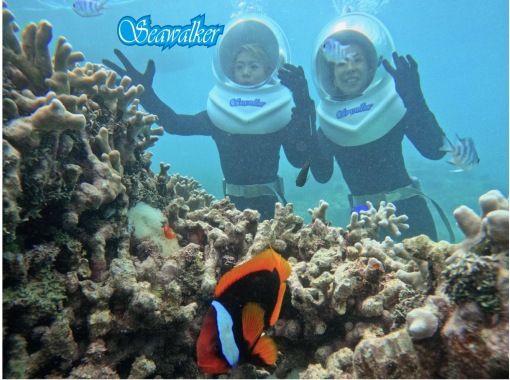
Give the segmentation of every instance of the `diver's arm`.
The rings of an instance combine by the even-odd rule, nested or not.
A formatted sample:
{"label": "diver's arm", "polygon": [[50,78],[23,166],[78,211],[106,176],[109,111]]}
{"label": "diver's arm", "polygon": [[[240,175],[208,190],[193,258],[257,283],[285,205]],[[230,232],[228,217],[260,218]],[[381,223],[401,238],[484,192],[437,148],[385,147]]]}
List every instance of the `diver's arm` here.
{"label": "diver's arm", "polygon": [[316,133],[315,120],[315,104],[309,95],[307,82],[303,70],[301,66],[297,67],[286,63],[279,71],[278,75],[282,85],[286,86],[291,91],[295,106],[292,110],[292,118],[287,128],[283,144],[285,154],[290,163],[295,167],[301,167],[309,160],[312,149],[312,141]]}
{"label": "diver's arm", "polygon": [[122,77],[126,76],[130,77],[133,83],[143,85],[144,91],[140,96],[140,102],[147,111],[158,116],[158,124],[164,127],[167,132],[180,135],[211,135],[212,125],[205,111],[194,115],[180,115],[176,113],[156,95],[152,85],[156,69],[154,61],[152,59],[148,61],[145,71],[142,73],[136,69],[124,54],[119,49],[114,49],[114,53],[124,66],[123,68],[111,61],[106,59],[103,60],[103,64],[117,72]]}
{"label": "diver's arm", "polygon": [[443,145],[445,135],[438,123],[433,113],[430,111],[425,102],[423,102],[421,106],[413,108],[407,110],[406,114],[402,120],[405,124],[405,134],[422,155],[428,159],[437,160],[441,159],[446,153],[446,152],[440,149]]}
{"label": "diver's arm", "polygon": [[194,115],[185,115],[177,114],[174,110],[158,98],[151,86],[151,88],[143,92],[140,98],[141,103],[147,111],[158,116],[157,124],[162,125],[166,132],[173,134],[186,136],[193,135],[203,135],[210,136],[212,132],[212,123],[209,118],[206,111],[203,111]]}
{"label": "diver's arm", "polygon": [[309,104],[305,106],[295,107],[292,110],[292,117],[290,122],[286,127],[285,136],[282,144],[286,156],[289,162],[295,167],[301,167],[311,158],[313,139],[316,134],[315,127],[315,104],[311,99]]}
{"label": "diver's arm", "polygon": [[333,154],[331,149],[329,140],[326,138],[321,129],[319,129],[313,140],[312,147],[312,151],[310,165],[310,169],[317,182],[322,183],[328,182],[332,176],[333,172]]}
{"label": "diver's arm", "polygon": [[394,78],[396,90],[403,102],[407,110],[406,114],[401,122],[405,124],[405,132],[407,136],[422,155],[427,158],[436,160],[442,158],[446,152],[439,150],[443,144],[443,139],[444,133],[437,122],[436,118],[429,109],[427,105],[421,89],[418,65],[411,55],[401,56],[397,53],[393,52],[394,67],[386,60],[383,61],[383,65],[388,73]]}

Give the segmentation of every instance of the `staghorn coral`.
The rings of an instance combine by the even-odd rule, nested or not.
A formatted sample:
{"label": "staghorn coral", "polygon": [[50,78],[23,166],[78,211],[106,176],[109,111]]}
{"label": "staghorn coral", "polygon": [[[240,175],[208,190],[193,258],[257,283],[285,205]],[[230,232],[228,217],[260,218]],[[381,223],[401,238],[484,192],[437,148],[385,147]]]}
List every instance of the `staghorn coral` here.
{"label": "staghorn coral", "polygon": [[303,219],[293,213],[293,205],[289,204],[282,206],[279,202],[275,206],[275,215],[273,219],[262,222],[257,231],[253,244],[252,252],[259,252],[269,246],[283,253],[284,257],[296,257],[302,259],[310,259],[317,250],[323,247],[327,248],[337,244],[343,240],[343,229],[334,227],[328,226],[319,218],[315,219],[310,225],[305,225]]}
{"label": "staghorn coral", "polygon": [[271,245],[276,251],[283,252],[288,250],[297,249],[294,247],[289,247],[288,244],[296,240],[297,233],[304,223],[303,219],[293,213],[293,205],[291,204],[283,205],[278,202],[275,206],[275,218],[269,221],[265,221],[260,225],[258,233],[253,243],[254,249],[255,252],[259,252]]}
{"label": "staghorn coral", "polygon": [[326,224],[326,213],[329,206],[330,205],[326,202],[322,200],[320,200],[318,208],[308,209],[308,213],[312,216],[312,222],[316,220],[316,219],[320,219],[322,222]]}
{"label": "staghorn coral", "polygon": [[397,237],[401,235],[401,230],[405,230],[410,227],[405,223],[408,219],[406,215],[396,216],[396,207],[391,203],[381,202],[377,210],[372,204],[373,203],[367,201],[368,211],[352,212],[350,224],[347,227],[349,231],[348,240],[353,244],[366,237],[376,239],[380,230],[383,229],[388,230],[389,233]]}

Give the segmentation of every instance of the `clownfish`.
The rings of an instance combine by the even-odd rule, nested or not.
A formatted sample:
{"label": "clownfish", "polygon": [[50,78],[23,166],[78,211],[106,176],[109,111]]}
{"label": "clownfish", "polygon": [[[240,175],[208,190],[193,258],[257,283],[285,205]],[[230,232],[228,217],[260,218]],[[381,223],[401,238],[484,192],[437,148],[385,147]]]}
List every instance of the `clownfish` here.
{"label": "clownfish", "polygon": [[278,320],[286,287],[286,281],[292,271],[288,262],[270,247],[241,265],[235,267],[223,275],[216,286],[212,303],[205,317],[196,345],[197,362],[201,371],[208,374],[224,374],[241,362],[250,362],[254,364],[273,365],[277,359],[277,348],[273,339],[263,333],[265,329],[274,325]]}
{"label": "clownfish", "polygon": [[163,232],[164,236],[168,239],[175,239],[176,237],[176,235],[172,228],[167,224],[166,223],[163,227]]}

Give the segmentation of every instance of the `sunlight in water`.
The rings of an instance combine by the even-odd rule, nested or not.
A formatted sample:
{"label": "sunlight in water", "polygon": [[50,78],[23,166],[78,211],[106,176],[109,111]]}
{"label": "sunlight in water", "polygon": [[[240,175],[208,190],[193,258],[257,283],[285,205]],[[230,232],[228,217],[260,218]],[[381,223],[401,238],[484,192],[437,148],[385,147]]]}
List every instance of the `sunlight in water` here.
{"label": "sunlight in water", "polygon": [[240,15],[248,13],[265,14],[265,9],[266,7],[265,0],[231,0],[232,8],[233,8],[231,18],[235,18],[240,16]]}
{"label": "sunlight in water", "polygon": [[[37,0],[37,3],[44,7],[56,9],[66,9],[71,8],[74,1],[72,0]],[[135,2],[137,0],[108,0],[108,6],[115,6],[122,5]],[[31,5],[28,1],[26,5]]]}
{"label": "sunlight in water", "polygon": [[379,13],[382,7],[389,3],[389,0],[333,0],[333,4],[338,14],[341,15],[352,12],[363,12],[375,15],[375,14]]}

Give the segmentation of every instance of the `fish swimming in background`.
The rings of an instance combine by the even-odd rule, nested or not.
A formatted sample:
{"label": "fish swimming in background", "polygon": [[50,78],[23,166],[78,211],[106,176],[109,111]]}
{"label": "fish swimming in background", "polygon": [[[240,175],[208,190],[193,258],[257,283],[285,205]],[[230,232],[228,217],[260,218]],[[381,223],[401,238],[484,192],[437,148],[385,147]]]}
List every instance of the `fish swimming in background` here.
{"label": "fish swimming in background", "polygon": [[166,238],[171,240],[176,238],[176,235],[172,228],[167,224],[166,223],[163,227],[163,233]]}
{"label": "fish swimming in background", "polygon": [[322,50],[325,58],[328,62],[337,63],[344,62],[348,60],[353,54],[352,52],[348,52],[350,45],[344,45],[339,41],[333,38],[329,38],[322,44]]}
{"label": "fish swimming in background", "polygon": [[265,329],[274,325],[278,320],[286,287],[286,281],[292,271],[288,262],[273,249],[269,248],[246,262],[233,268],[222,276],[217,285],[214,294],[214,299],[205,317],[196,345],[197,362],[201,371],[208,374],[224,374],[241,362],[250,362],[256,365],[273,365],[277,358],[277,348],[273,339],[263,333]]}
{"label": "fish swimming in background", "polygon": [[447,152],[451,153],[451,159],[447,162],[457,167],[457,169],[449,171],[453,172],[457,172],[466,171],[471,169],[477,165],[480,161],[473,141],[471,137],[461,138],[457,135],[457,142],[454,146],[451,142],[445,135],[444,137],[445,141],[443,145],[440,149]]}
{"label": "fish swimming in background", "polygon": [[352,208],[351,212],[355,212],[359,214],[362,211],[368,211],[369,209],[369,207],[365,204],[359,204],[353,207]]}
{"label": "fish swimming in background", "polygon": [[298,174],[298,175],[295,182],[297,187],[303,187],[307,180],[308,175],[310,166],[310,160],[306,161],[302,168]]}
{"label": "fish swimming in background", "polygon": [[102,11],[107,0],[74,0],[73,5],[73,10],[79,15],[83,17],[93,17],[102,15],[101,11]]}

